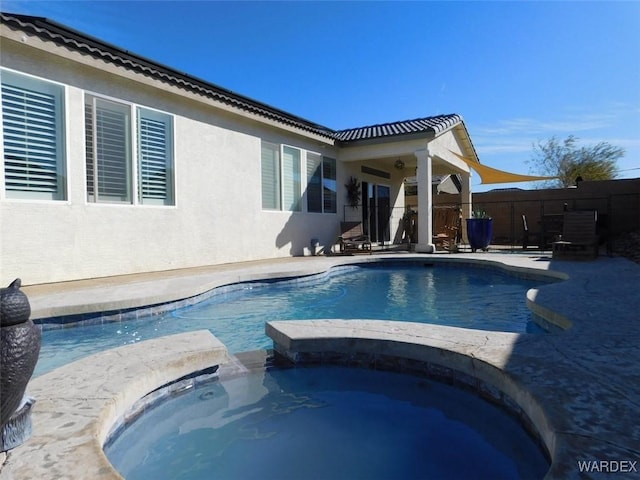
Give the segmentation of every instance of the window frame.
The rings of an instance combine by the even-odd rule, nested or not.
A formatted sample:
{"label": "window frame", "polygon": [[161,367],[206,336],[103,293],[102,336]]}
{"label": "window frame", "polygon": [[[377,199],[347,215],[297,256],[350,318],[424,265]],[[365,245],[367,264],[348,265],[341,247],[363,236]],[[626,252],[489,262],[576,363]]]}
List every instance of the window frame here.
{"label": "window frame", "polygon": [[[29,200],[63,202],[68,201],[68,168],[66,155],[67,149],[67,103],[68,94],[66,86],[60,83],[15,70],[2,67],[0,71],[0,84],[9,86],[24,92],[30,91],[42,97],[49,95],[53,98],[53,116],[54,132],[47,137],[53,140],[55,152],[53,156],[55,164],[54,169],[49,168],[45,178],[56,178],[50,185],[55,184],[55,191],[50,189],[36,190],[13,188],[8,188],[7,176],[7,150],[5,146],[7,131],[5,124],[6,109],[1,107],[2,115],[0,122],[0,150],[2,154],[2,160],[0,164],[0,198],[10,200]],[[20,180],[25,184],[29,184],[29,175]],[[24,169],[28,170],[30,162],[26,160]],[[42,139],[43,144],[47,144],[45,136],[41,135]],[[0,96],[4,102],[5,98],[0,89]],[[28,144],[21,147],[28,150]],[[36,133],[33,137],[37,136],[38,130],[32,130]],[[40,163],[47,163],[43,158]]]}
{"label": "window frame", "polygon": [[[175,135],[174,116],[164,112],[146,107],[138,105],[136,107],[136,125],[137,161],[137,185],[138,203],[144,205],[171,206],[175,206]],[[150,196],[144,196],[143,166],[142,139],[142,127],[140,122],[146,115],[148,120],[164,124],[164,132],[166,141],[164,145],[164,162],[165,196],[163,201],[156,197]],[[158,163],[156,161],[156,173]],[[150,166],[148,170],[153,170]]]}
{"label": "window frame", "polygon": [[[90,92],[84,92],[85,126],[85,200],[86,204],[103,205],[122,205],[176,207],[175,137],[175,115],[157,109],[112,97]],[[97,164],[95,139],[96,113],[93,108],[91,119],[92,124],[90,130],[87,124],[89,120],[87,110],[89,105],[95,105],[96,100],[114,105],[128,112],[125,144],[126,150],[125,169],[126,173],[127,195],[123,200],[103,195],[96,191],[96,180],[98,174],[95,170]],[[166,195],[164,199],[155,198],[144,196],[143,167],[142,127],[141,120],[145,115],[154,120],[163,119],[166,134],[164,147],[166,167],[165,174],[165,189]],[[92,150],[93,159],[92,174],[90,170],[88,154]],[[93,189],[89,185],[89,177],[93,174]],[[92,135],[91,146],[89,142],[89,129]]]}
{"label": "window frame", "polygon": [[[324,213],[324,204],[323,187],[324,183],[323,176],[323,172],[324,160],[322,155],[316,152],[306,151],[306,168],[305,170],[307,175],[306,182],[306,208],[308,213]],[[310,176],[310,165],[314,166],[313,172]]]}
{"label": "window frame", "polygon": [[[131,105],[107,97],[85,94],[84,106],[85,110],[85,163],[86,173],[85,177],[86,199],[87,203],[119,204],[134,204],[134,177],[133,173],[134,160],[133,155],[135,135],[132,131],[133,119]],[[109,162],[109,166],[101,165],[101,162],[107,162],[99,151],[102,143],[107,143],[104,139],[108,139],[108,133],[102,134],[103,121],[98,116],[106,116],[107,113],[122,113],[124,117],[123,128],[118,134],[122,133],[124,137],[123,148],[125,155],[124,166],[116,165],[125,174],[124,185],[119,185],[124,191],[124,195],[119,196],[113,193],[118,187],[105,187],[105,192],[101,191],[100,185],[107,182],[101,179],[103,170],[113,170],[115,162]],[[89,181],[91,177],[92,189],[89,188]],[[102,141],[97,142],[99,134]],[[90,112],[86,110],[91,107]]]}
{"label": "window frame", "polygon": [[[330,157],[322,156],[322,182],[321,186],[322,194],[322,212],[326,214],[337,214],[337,159]],[[325,170],[327,163],[332,163],[333,173],[334,174],[333,178],[329,178]],[[333,209],[327,209],[327,201],[328,199],[326,193],[324,193],[328,190],[332,192],[331,198],[333,205]],[[334,188],[332,189],[327,186],[331,181],[334,182]]]}
{"label": "window frame", "polygon": [[[326,164],[330,163],[333,167],[334,177],[337,176],[337,159],[325,156],[318,152],[298,147],[288,144],[281,144],[261,139],[260,147],[261,205],[262,211],[322,214],[337,214],[337,191],[336,178],[328,178]],[[298,168],[288,175],[289,179],[299,176],[297,188],[294,192],[295,202],[291,202],[295,208],[287,208],[286,180],[287,174],[285,167],[285,154],[295,152],[297,156]],[[267,148],[276,153],[279,157],[274,164],[277,168],[272,168],[266,164],[264,153]],[[315,200],[311,198],[310,187],[312,181],[318,181],[317,188],[319,192],[319,199],[317,198],[318,192],[314,193],[316,203],[314,207],[310,203]],[[320,176],[309,173],[310,160],[316,156],[315,162],[320,161],[315,170]],[[268,193],[272,197],[277,199],[279,203],[275,208],[270,205],[265,205],[265,199],[269,198]],[[265,182],[269,177],[273,177],[272,171],[278,169],[277,182]],[[327,188],[327,182],[334,181],[334,189]],[[327,199],[326,190],[332,191],[333,195]],[[333,203],[333,209],[327,209],[328,201]],[[264,192],[267,185],[271,192]],[[267,172],[265,167],[269,167],[271,171]]]}
{"label": "window frame", "polygon": [[[281,160],[281,207],[283,211],[292,212],[303,212],[303,179],[302,156],[303,150],[297,147],[283,144],[281,147],[280,162]],[[292,165],[292,170],[290,174],[285,169],[288,160],[285,156],[285,149],[291,153]],[[289,202],[288,194],[291,193],[292,200]],[[291,192],[288,191],[288,186],[291,186]],[[289,183],[285,180],[292,180]]]}
{"label": "window frame", "polygon": [[[261,139],[260,154],[260,164],[261,168],[260,172],[261,178],[261,204],[262,210],[271,211],[282,211],[282,195],[281,150],[281,146],[275,143],[265,141]],[[265,157],[265,150],[268,150],[274,155],[267,159]],[[265,192],[265,186],[270,186],[269,192]],[[265,171],[267,166],[269,167],[269,172]],[[267,183],[270,180],[274,180],[273,182]],[[270,203],[267,205],[264,203]],[[272,199],[273,203],[270,202]]]}

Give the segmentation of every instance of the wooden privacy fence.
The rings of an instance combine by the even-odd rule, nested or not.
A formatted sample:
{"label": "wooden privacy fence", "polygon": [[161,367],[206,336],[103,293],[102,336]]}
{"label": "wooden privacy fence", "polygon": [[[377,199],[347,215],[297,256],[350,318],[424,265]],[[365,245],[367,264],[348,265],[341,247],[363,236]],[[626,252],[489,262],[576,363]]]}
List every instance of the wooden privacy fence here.
{"label": "wooden privacy fence", "polygon": [[[551,200],[490,201],[474,202],[474,208],[481,206],[493,220],[493,237],[492,244],[516,247],[535,247],[549,251],[555,238],[562,233],[563,219],[565,211],[576,211],[593,210],[597,212],[597,236],[600,245],[606,245],[609,254],[612,240],[625,233],[640,230],[640,194],[622,194],[603,197],[582,198],[578,200],[569,198],[562,198]],[[452,204],[451,207],[461,207],[461,204]],[[527,227],[525,231],[525,219]]]}

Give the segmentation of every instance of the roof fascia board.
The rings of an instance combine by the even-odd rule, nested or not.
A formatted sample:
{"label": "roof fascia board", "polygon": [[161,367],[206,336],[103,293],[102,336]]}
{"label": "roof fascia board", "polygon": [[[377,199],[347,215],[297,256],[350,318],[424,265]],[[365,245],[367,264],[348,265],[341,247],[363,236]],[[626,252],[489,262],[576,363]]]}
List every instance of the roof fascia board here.
{"label": "roof fascia board", "polygon": [[462,151],[463,155],[467,157],[472,158],[479,163],[481,163],[464,122],[461,122],[453,127],[456,136],[462,144]]}

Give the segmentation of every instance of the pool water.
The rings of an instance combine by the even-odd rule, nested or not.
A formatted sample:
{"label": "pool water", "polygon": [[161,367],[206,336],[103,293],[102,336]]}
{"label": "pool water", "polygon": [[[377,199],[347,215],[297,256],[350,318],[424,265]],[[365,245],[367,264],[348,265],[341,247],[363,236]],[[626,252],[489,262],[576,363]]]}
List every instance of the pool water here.
{"label": "pool water", "polygon": [[339,367],[300,367],[289,369],[260,371],[203,385],[163,402],[140,417],[104,449],[109,459],[126,479],[259,479],[390,479],[394,478],[481,479],[542,478],[549,467],[544,455],[516,421],[500,409],[472,394],[428,379],[397,373]]}
{"label": "pool water", "polygon": [[496,270],[469,267],[408,265],[355,266],[334,268],[326,274],[311,277],[273,282],[248,282],[193,306],[145,318],[69,328],[44,330],[40,357],[34,375],[39,375],[62,365],[105,349],[171,334],[207,328],[234,353],[270,348],[273,342],[264,334],[265,322],[273,320],[337,318],[344,319],[381,319],[429,323],[479,329],[526,333],[544,332],[532,320],[532,315],[526,306],[525,295],[527,290],[544,282],[517,278]]}

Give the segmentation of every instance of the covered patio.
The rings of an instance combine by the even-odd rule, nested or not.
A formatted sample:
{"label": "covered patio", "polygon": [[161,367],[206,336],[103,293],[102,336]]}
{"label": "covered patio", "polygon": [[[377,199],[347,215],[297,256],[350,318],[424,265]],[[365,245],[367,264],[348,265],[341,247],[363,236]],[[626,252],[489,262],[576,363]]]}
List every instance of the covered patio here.
{"label": "covered patio", "polygon": [[[415,177],[417,181],[417,240],[415,251],[423,253],[435,252],[434,237],[432,182],[435,175],[458,175],[461,180],[461,194],[460,202],[463,219],[471,215],[471,169],[463,159],[468,158],[480,163],[462,117],[456,114],[451,114],[345,130],[335,133],[340,147],[339,160],[344,164],[347,178],[355,179],[361,190],[360,201],[345,208],[343,221],[362,221],[365,231],[374,243],[397,243],[402,236],[403,218],[406,212],[404,185],[406,177]],[[464,221],[462,235],[466,235]]]}

